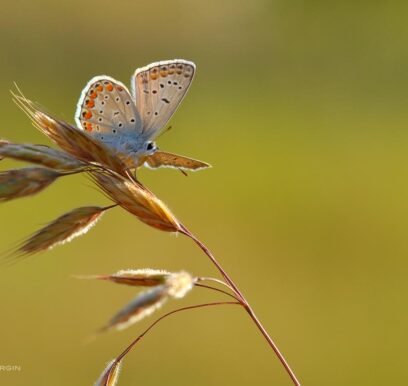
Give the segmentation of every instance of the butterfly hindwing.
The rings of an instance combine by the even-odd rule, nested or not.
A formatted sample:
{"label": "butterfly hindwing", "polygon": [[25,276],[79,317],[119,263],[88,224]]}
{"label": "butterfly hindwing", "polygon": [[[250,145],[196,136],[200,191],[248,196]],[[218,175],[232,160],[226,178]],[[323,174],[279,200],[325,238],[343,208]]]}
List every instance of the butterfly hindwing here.
{"label": "butterfly hindwing", "polygon": [[124,134],[131,133],[136,136],[141,134],[142,130],[142,124],[141,119],[133,100],[127,88],[121,83],[107,76],[100,76],[92,79],[83,90],[77,106],[75,117],[76,122],[78,126],[103,142],[112,143],[114,139]]}
{"label": "butterfly hindwing", "polygon": [[135,98],[137,108],[142,120],[144,138],[155,139],[159,134],[171,117],[186,94],[194,77],[195,67],[194,63],[179,59],[157,62],[136,70],[134,75],[131,80],[133,97]]}
{"label": "butterfly hindwing", "polygon": [[193,171],[197,170],[210,167],[211,165],[201,161],[171,153],[169,152],[157,151],[152,155],[147,157],[145,162],[149,168],[169,167]]}

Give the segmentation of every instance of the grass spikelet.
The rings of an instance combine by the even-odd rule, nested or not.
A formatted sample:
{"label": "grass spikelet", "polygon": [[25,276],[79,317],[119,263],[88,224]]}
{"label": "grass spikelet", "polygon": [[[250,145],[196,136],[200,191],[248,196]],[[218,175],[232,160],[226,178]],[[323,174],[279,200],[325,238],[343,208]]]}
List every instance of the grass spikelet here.
{"label": "grass spikelet", "polygon": [[86,233],[100,218],[109,207],[87,206],[89,207],[81,207],[64,214],[36,232],[31,236],[18,248],[17,253],[21,255],[31,255],[43,251],[48,250],[58,245],[66,243],[79,236]]}
{"label": "grass spikelet", "polygon": [[[188,273],[184,271],[173,273],[169,273],[164,271],[165,275],[164,284],[157,285],[153,288],[140,294],[117,313],[102,330],[115,329],[120,330],[124,329],[150,315],[159,308],[170,298],[183,298],[193,287],[195,279]],[[124,271],[119,271],[119,277],[122,275],[127,278],[131,276],[130,272],[137,272],[136,276],[143,276],[143,270],[132,271],[128,270]],[[151,277],[156,274],[152,269],[150,275]],[[163,277],[163,274],[158,274]]]}
{"label": "grass spikelet", "polygon": [[64,174],[50,169],[39,167],[28,167],[26,168],[16,169],[0,172],[0,201],[8,201],[14,199],[33,195],[38,193],[43,190],[56,180],[56,179]]}
{"label": "grass spikelet", "polygon": [[110,275],[81,276],[80,278],[102,280],[110,281],[115,283],[127,285],[132,286],[136,286],[151,287],[164,284],[171,274],[172,273],[162,270],[147,269],[143,269],[133,270],[130,269],[126,270],[121,270],[114,274]]}
{"label": "grass spikelet", "polygon": [[117,313],[101,331],[111,330],[110,329],[122,330],[148,316],[161,307],[165,303],[168,298],[168,289],[167,285],[160,285],[141,293]]}
{"label": "grass spikelet", "polygon": [[119,205],[137,217],[141,221],[157,229],[170,232],[176,232],[181,231],[181,225],[175,217],[165,205],[154,194],[137,182],[123,178],[118,175],[114,175],[98,172],[92,172],[91,175],[95,182],[106,195]]}
{"label": "grass spikelet", "polygon": [[127,175],[127,169],[124,163],[107,147],[102,142],[94,140],[83,131],[71,125],[64,121],[51,116],[33,102],[20,95],[13,94],[16,103],[30,118],[35,126],[44,134],[57,144],[60,148],[82,161],[92,163],[100,164],[116,172],[125,176]]}
{"label": "grass spikelet", "polygon": [[65,152],[42,145],[20,144],[0,141],[0,157],[4,157],[31,163],[38,164],[53,169],[71,171],[85,168],[87,165]]}
{"label": "grass spikelet", "polygon": [[188,272],[182,271],[177,273],[174,273],[167,278],[166,283],[168,287],[168,295],[174,298],[178,298],[178,299],[183,297],[193,288],[195,280]]}
{"label": "grass spikelet", "polygon": [[106,367],[99,378],[94,385],[95,386],[114,386],[117,384],[119,376],[121,364],[121,361],[117,361],[116,358],[108,363]]}

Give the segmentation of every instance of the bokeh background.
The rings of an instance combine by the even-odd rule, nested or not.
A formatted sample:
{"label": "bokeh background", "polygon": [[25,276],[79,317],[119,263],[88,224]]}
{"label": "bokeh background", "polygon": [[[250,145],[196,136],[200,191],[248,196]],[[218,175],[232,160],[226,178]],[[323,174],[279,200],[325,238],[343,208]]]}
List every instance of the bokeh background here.
{"label": "bokeh background", "polygon": [[[408,2],[264,0],[234,1],[71,1],[67,2],[2,0],[0,16],[0,67],[1,137],[15,141],[49,144],[12,102],[9,93],[15,80],[26,95],[46,106],[50,111],[72,122],[77,99],[85,83],[94,75],[107,74],[126,82],[135,68],[159,60],[177,58],[191,59],[198,65],[194,84],[172,120],[173,129],[159,140],[159,147],[208,161],[215,167],[186,177],[174,170],[141,171],[140,177],[211,249],[239,284],[304,385],[369,385],[404,384],[408,381],[407,351],[408,153],[408,41]],[[132,288],[74,279],[73,274],[110,273],[120,269],[146,267],[188,271],[202,275],[216,275],[208,260],[189,240],[150,229],[122,210],[114,209],[86,236],[8,269],[1,268],[0,365],[21,365],[21,372],[0,372],[0,385],[92,385],[108,360],[116,355],[154,319],[146,320],[123,332],[108,334],[89,344],[86,339],[136,293]],[[165,321],[132,352],[125,362],[119,385],[291,385],[289,378],[244,311],[227,307],[192,311]],[[40,195],[0,205],[0,247],[4,251],[47,222],[77,206],[109,202],[81,175],[63,178]],[[182,301],[168,303],[164,310],[223,297],[198,289]],[[20,164],[2,160],[3,170]]]}

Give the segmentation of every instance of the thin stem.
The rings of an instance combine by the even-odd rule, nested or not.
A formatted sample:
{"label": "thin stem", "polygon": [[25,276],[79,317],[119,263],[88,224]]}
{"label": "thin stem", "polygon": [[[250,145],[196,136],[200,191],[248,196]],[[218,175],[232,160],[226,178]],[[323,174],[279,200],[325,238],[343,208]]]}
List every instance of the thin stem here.
{"label": "thin stem", "polygon": [[138,342],[155,326],[161,321],[169,316],[183,311],[200,308],[213,306],[226,305],[240,305],[240,302],[234,302],[231,301],[227,302],[220,302],[206,303],[195,305],[183,307],[169,312],[157,319],[141,334],[115,359],[116,363],[120,362]]}
{"label": "thin stem", "polygon": [[231,278],[216,259],[208,248],[183,225],[181,225],[181,232],[193,240],[208,257],[211,261],[216,267],[235,293],[239,299],[241,303],[272,349],[275,353],[281,363],[290,377],[295,386],[301,386],[301,385],[295,374],[273,340],[272,339],[260,321],[255,314],[253,310],[244,296],[238,288]]}
{"label": "thin stem", "polygon": [[208,277],[197,277],[196,280],[199,281],[211,281],[222,285],[227,287],[227,288],[231,289],[230,285],[221,280],[220,280],[216,278]]}
{"label": "thin stem", "polygon": [[205,288],[208,289],[222,293],[231,297],[237,301],[241,304],[240,299],[239,299],[233,295],[223,290],[219,289],[218,288],[203,284],[197,283],[195,283],[194,286],[199,287]]}

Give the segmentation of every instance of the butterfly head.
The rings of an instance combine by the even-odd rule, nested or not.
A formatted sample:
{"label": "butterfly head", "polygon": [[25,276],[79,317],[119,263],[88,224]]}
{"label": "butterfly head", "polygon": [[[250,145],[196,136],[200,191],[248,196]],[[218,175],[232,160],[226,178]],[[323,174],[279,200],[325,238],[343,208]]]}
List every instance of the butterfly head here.
{"label": "butterfly head", "polygon": [[148,156],[154,154],[158,149],[156,143],[153,141],[146,141],[143,146],[143,150],[144,156]]}
{"label": "butterfly head", "polygon": [[123,142],[119,148],[118,153],[123,157],[121,157],[129,167],[134,168],[138,167],[145,162],[145,158],[155,153],[158,149],[156,143],[152,141],[146,141],[143,143],[138,143],[128,139],[127,141]]}

